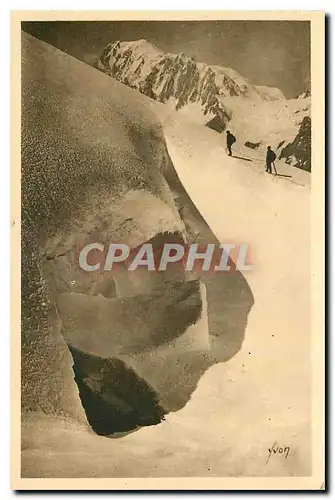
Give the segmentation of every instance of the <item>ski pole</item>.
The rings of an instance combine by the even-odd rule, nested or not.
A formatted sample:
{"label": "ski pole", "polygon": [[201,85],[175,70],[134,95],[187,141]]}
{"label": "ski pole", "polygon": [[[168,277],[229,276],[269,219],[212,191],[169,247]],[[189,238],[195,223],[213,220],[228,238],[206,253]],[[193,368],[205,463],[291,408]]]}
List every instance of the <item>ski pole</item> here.
{"label": "ski pole", "polygon": [[275,164],[273,161],[273,165],[275,172],[275,174],[278,175]]}

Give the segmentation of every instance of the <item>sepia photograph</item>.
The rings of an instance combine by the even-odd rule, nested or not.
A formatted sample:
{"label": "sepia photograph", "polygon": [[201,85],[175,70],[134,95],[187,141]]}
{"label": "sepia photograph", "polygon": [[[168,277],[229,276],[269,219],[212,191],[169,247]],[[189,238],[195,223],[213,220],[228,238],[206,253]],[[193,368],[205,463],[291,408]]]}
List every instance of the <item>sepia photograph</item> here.
{"label": "sepia photograph", "polygon": [[13,489],[73,490],[97,489],[108,490],[289,490],[324,489],[324,320],[323,316],[324,130],[324,12],[293,11],[173,13],[17,11],[12,13],[12,253],[17,265],[12,271],[12,485]]}

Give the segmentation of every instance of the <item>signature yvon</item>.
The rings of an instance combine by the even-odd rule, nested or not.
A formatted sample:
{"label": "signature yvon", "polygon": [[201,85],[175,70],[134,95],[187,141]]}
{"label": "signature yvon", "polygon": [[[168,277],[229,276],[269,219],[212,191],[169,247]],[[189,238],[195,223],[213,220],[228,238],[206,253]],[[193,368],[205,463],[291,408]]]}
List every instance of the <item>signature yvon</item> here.
{"label": "signature yvon", "polygon": [[268,463],[271,457],[277,455],[286,458],[288,458],[289,454],[291,450],[289,446],[279,446],[275,441],[271,448],[268,448],[268,455],[266,463]]}

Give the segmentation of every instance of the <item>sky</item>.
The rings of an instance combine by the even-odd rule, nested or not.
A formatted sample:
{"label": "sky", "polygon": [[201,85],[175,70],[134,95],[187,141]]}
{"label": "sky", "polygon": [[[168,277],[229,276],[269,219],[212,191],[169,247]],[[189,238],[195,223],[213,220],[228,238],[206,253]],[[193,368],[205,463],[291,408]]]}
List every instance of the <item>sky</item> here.
{"label": "sky", "polygon": [[288,99],[296,96],[310,86],[310,23],[306,21],[59,21],[23,22],[22,29],[89,64],[93,64],[99,57],[107,44],[115,40],[128,41],[144,38],[166,52],[178,53],[182,52],[200,62],[211,64],[226,66],[236,70],[253,84],[279,87]]}

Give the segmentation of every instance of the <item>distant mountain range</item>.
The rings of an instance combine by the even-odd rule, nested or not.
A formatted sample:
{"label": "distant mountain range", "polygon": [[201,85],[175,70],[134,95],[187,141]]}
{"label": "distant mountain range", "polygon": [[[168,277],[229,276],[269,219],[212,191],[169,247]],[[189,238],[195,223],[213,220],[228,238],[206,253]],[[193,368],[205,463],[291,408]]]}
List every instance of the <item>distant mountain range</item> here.
{"label": "distant mountain range", "polygon": [[[310,170],[310,140],[307,136],[303,141],[307,148],[303,163],[295,161],[294,148],[296,134],[304,134],[305,126],[301,132],[300,127],[305,116],[310,116],[309,106],[310,90],[306,90],[298,96],[296,100],[287,100],[279,88],[253,85],[236,71],[230,68],[202,63],[182,53],[176,54],[163,52],[145,39],[134,41],[116,41],[108,44],[94,66],[101,71],[128,86],[187,115],[193,120],[208,126],[220,133],[224,131],[230,122],[244,135],[244,130],[236,120],[235,112],[240,115],[241,106],[250,117],[253,136],[248,136],[246,142],[259,143],[262,148],[277,131],[289,131],[277,141],[280,145],[279,154],[286,159],[283,149],[291,143],[290,154],[287,161],[298,167]],[[281,119],[285,119],[285,124],[278,122],[278,110]],[[262,127],[265,115],[266,126]],[[288,106],[289,112],[284,111]],[[296,106],[291,104],[297,102]]]}

